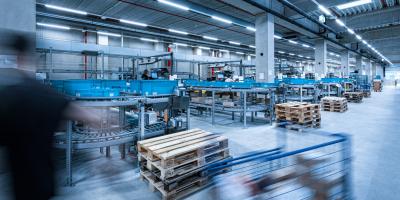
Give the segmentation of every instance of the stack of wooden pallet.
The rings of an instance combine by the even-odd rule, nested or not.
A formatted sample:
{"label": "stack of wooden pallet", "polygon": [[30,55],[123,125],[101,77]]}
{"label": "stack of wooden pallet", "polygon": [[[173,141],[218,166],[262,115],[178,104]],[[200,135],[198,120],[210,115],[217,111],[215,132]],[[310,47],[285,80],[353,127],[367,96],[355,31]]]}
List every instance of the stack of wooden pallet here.
{"label": "stack of wooden pallet", "polygon": [[373,82],[373,86],[374,92],[382,92],[382,81],[378,80],[374,80]]}
{"label": "stack of wooden pallet", "polygon": [[276,104],[275,109],[277,120],[278,123],[283,122],[290,122],[288,123],[299,125],[303,127],[318,128],[319,128],[321,124],[320,105],[318,104],[314,104],[295,102],[290,102],[288,103]]}
{"label": "stack of wooden pallet", "polygon": [[347,106],[347,100],[346,98],[338,97],[325,97],[321,99],[322,108],[324,111],[337,112],[343,112],[347,111],[348,107]]}
{"label": "stack of wooden pallet", "polygon": [[150,139],[139,141],[137,145],[139,154],[139,160],[141,171],[141,178],[147,181],[151,190],[160,192],[164,199],[177,199],[182,198],[205,187],[210,179],[203,171],[202,167],[208,164],[216,162],[229,157],[228,139],[226,137],[214,134],[198,129],[194,129]]}
{"label": "stack of wooden pallet", "polygon": [[363,94],[362,92],[345,92],[343,95],[347,100],[349,102],[361,103],[364,95]]}

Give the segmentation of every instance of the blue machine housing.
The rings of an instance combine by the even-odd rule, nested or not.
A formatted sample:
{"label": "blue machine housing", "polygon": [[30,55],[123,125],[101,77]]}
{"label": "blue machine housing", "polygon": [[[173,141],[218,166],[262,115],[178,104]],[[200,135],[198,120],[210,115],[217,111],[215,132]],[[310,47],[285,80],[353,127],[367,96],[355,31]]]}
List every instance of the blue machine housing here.
{"label": "blue machine housing", "polygon": [[185,80],[184,82],[185,86],[190,87],[200,87],[219,88],[229,88],[246,89],[250,89],[255,87],[260,88],[266,88],[274,87],[278,86],[274,83],[258,83],[253,81],[249,82],[245,81],[246,82],[215,82],[207,81],[189,80]]}
{"label": "blue machine housing", "polygon": [[173,94],[177,86],[177,81],[161,80],[136,80],[132,81],[116,80],[54,80],[50,82],[52,86],[58,91],[66,94],[71,96],[84,97],[111,97],[120,96],[122,92],[134,93],[137,95],[147,96],[150,95],[168,95]]}
{"label": "blue machine housing", "polygon": [[318,82],[312,79],[296,78],[283,78],[280,82],[291,85],[310,85],[317,84]]}

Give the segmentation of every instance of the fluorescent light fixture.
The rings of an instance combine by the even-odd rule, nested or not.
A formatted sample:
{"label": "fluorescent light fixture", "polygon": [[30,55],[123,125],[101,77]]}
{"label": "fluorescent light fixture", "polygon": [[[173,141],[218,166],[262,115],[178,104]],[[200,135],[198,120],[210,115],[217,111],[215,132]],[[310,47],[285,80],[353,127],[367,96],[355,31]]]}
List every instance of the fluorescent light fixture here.
{"label": "fluorescent light fixture", "polygon": [[218,38],[207,36],[203,36],[204,39],[212,40],[217,41],[218,39]]}
{"label": "fluorescent light fixture", "polygon": [[183,46],[187,47],[189,45],[182,43],[173,43],[174,45],[179,46]]}
{"label": "fluorescent light fixture", "polygon": [[182,31],[172,29],[168,29],[169,32],[178,33],[179,34],[188,35],[189,33]]}
{"label": "fluorescent light fixture", "polygon": [[289,55],[294,56],[296,54],[292,53],[289,53]]}
{"label": "fluorescent light fixture", "polygon": [[277,35],[274,35],[274,38],[278,39],[282,39],[282,37]]}
{"label": "fluorescent light fixture", "polygon": [[45,7],[57,10],[68,12],[78,14],[85,15],[89,14],[87,12],[83,11],[76,10],[63,7],[61,7],[53,5],[45,4]]}
{"label": "fluorescent light fixture", "polygon": [[215,16],[211,16],[211,18],[225,23],[232,24],[233,22],[229,20]]}
{"label": "fluorescent light fixture", "polygon": [[301,55],[299,55],[297,56],[303,58],[305,56]]}
{"label": "fluorescent light fixture", "polygon": [[208,50],[210,50],[210,48],[208,47],[199,46],[198,48]]}
{"label": "fluorescent light fixture", "polygon": [[351,34],[355,34],[354,30],[350,29],[351,28],[347,28],[347,31]]}
{"label": "fluorescent light fixture", "polygon": [[361,41],[362,39],[362,37],[358,35],[356,35],[356,38]]}
{"label": "fluorescent light fixture", "polygon": [[70,27],[58,25],[50,24],[41,23],[37,23],[37,25],[41,26],[54,28],[66,30],[70,30]]}
{"label": "fluorescent light fixture", "polygon": [[328,53],[331,55],[336,55],[334,53],[330,52]]}
{"label": "fluorescent light fixture", "polygon": [[142,23],[128,20],[122,19],[118,20],[122,23],[125,23],[139,26],[146,27],[149,25]]}
{"label": "fluorescent light fixture", "polygon": [[154,42],[158,42],[158,40],[146,38],[141,38],[139,39],[143,41]]}
{"label": "fluorescent light fixture", "polygon": [[121,35],[119,34],[112,33],[101,31],[97,31],[97,34],[102,35],[110,36],[117,37],[121,37]]}
{"label": "fluorescent light fixture", "polygon": [[158,2],[172,6],[183,10],[188,11],[191,9],[187,7],[179,4],[175,3],[165,0],[158,0]]}
{"label": "fluorescent light fixture", "polygon": [[330,10],[321,5],[318,5],[318,7],[321,11],[327,15],[329,15],[330,17],[331,13],[332,12],[328,11]]}
{"label": "fluorescent light fixture", "polygon": [[370,48],[371,48],[373,47],[369,44],[366,45]]}
{"label": "fluorescent light fixture", "polygon": [[305,58],[309,59],[312,58],[308,56]]}
{"label": "fluorescent light fixture", "polygon": [[230,44],[239,45],[241,44],[239,42],[229,41]]}
{"label": "fluorescent light fixture", "polygon": [[363,43],[367,45],[367,42],[364,40],[362,40]]}
{"label": "fluorescent light fixture", "polygon": [[254,31],[255,33],[256,29],[255,28],[247,26],[246,29],[252,31]]}
{"label": "fluorescent light fixture", "polygon": [[245,53],[241,52],[234,52],[237,54],[243,55]]}
{"label": "fluorescent light fixture", "polygon": [[290,44],[291,43],[294,44],[298,44],[298,42],[292,40],[288,40]]}
{"label": "fluorescent light fixture", "polygon": [[255,48],[257,47],[253,45],[249,45],[250,48]]}
{"label": "fluorescent light fixture", "polygon": [[345,9],[358,6],[370,3],[373,1],[371,0],[358,0],[356,1],[355,1],[348,3],[338,5],[337,8],[342,10]]}
{"label": "fluorescent light fixture", "polygon": [[345,25],[341,20],[337,19],[335,20],[338,25],[339,23],[339,25],[344,27]]}
{"label": "fluorescent light fixture", "polygon": [[341,56],[337,54],[334,56],[339,57]]}
{"label": "fluorescent light fixture", "polygon": [[310,46],[306,44],[302,44],[303,47],[310,48]]}
{"label": "fluorescent light fixture", "polygon": [[283,51],[278,51],[278,53],[282,54],[286,53]]}

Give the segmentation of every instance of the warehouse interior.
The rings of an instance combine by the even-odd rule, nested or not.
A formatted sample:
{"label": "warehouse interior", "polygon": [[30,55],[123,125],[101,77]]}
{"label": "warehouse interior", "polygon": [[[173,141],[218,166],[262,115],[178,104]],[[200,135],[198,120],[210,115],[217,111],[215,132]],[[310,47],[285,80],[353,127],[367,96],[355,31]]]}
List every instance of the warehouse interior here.
{"label": "warehouse interior", "polygon": [[398,199],[400,180],[399,112],[400,50],[400,0],[22,0],[16,1],[0,0],[0,92],[1,96],[0,117],[5,127],[0,135],[0,199],[194,199],[310,199],[314,200],[337,199]]}

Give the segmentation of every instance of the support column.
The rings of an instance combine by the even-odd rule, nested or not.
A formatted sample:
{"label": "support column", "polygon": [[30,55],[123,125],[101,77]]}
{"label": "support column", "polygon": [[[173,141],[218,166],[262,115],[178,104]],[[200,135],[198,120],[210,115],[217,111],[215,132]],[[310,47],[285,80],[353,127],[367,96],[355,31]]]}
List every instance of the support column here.
{"label": "support column", "polygon": [[323,78],[326,76],[327,70],[327,44],[326,40],[322,39],[318,40],[316,40],[315,47],[315,75],[318,80],[318,78]]}
{"label": "support column", "polygon": [[349,76],[349,51],[347,50],[343,50],[341,53],[341,68],[342,76],[345,77]]}
{"label": "support column", "polygon": [[372,64],[372,79],[374,79],[377,74],[377,64],[378,63],[374,62]]}
{"label": "support column", "polygon": [[367,61],[364,63],[366,63],[365,68],[365,75],[369,76],[368,77],[369,82],[370,81],[372,76],[371,73],[371,62],[368,58]]}
{"label": "support column", "polygon": [[362,74],[362,70],[361,72],[362,68],[362,57],[358,55],[356,57],[356,63],[355,70],[358,70],[359,74]]}
{"label": "support column", "polygon": [[257,30],[255,34],[256,46],[256,78],[257,82],[274,82],[275,75],[274,68],[274,15],[264,13],[257,15],[255,25]]}

